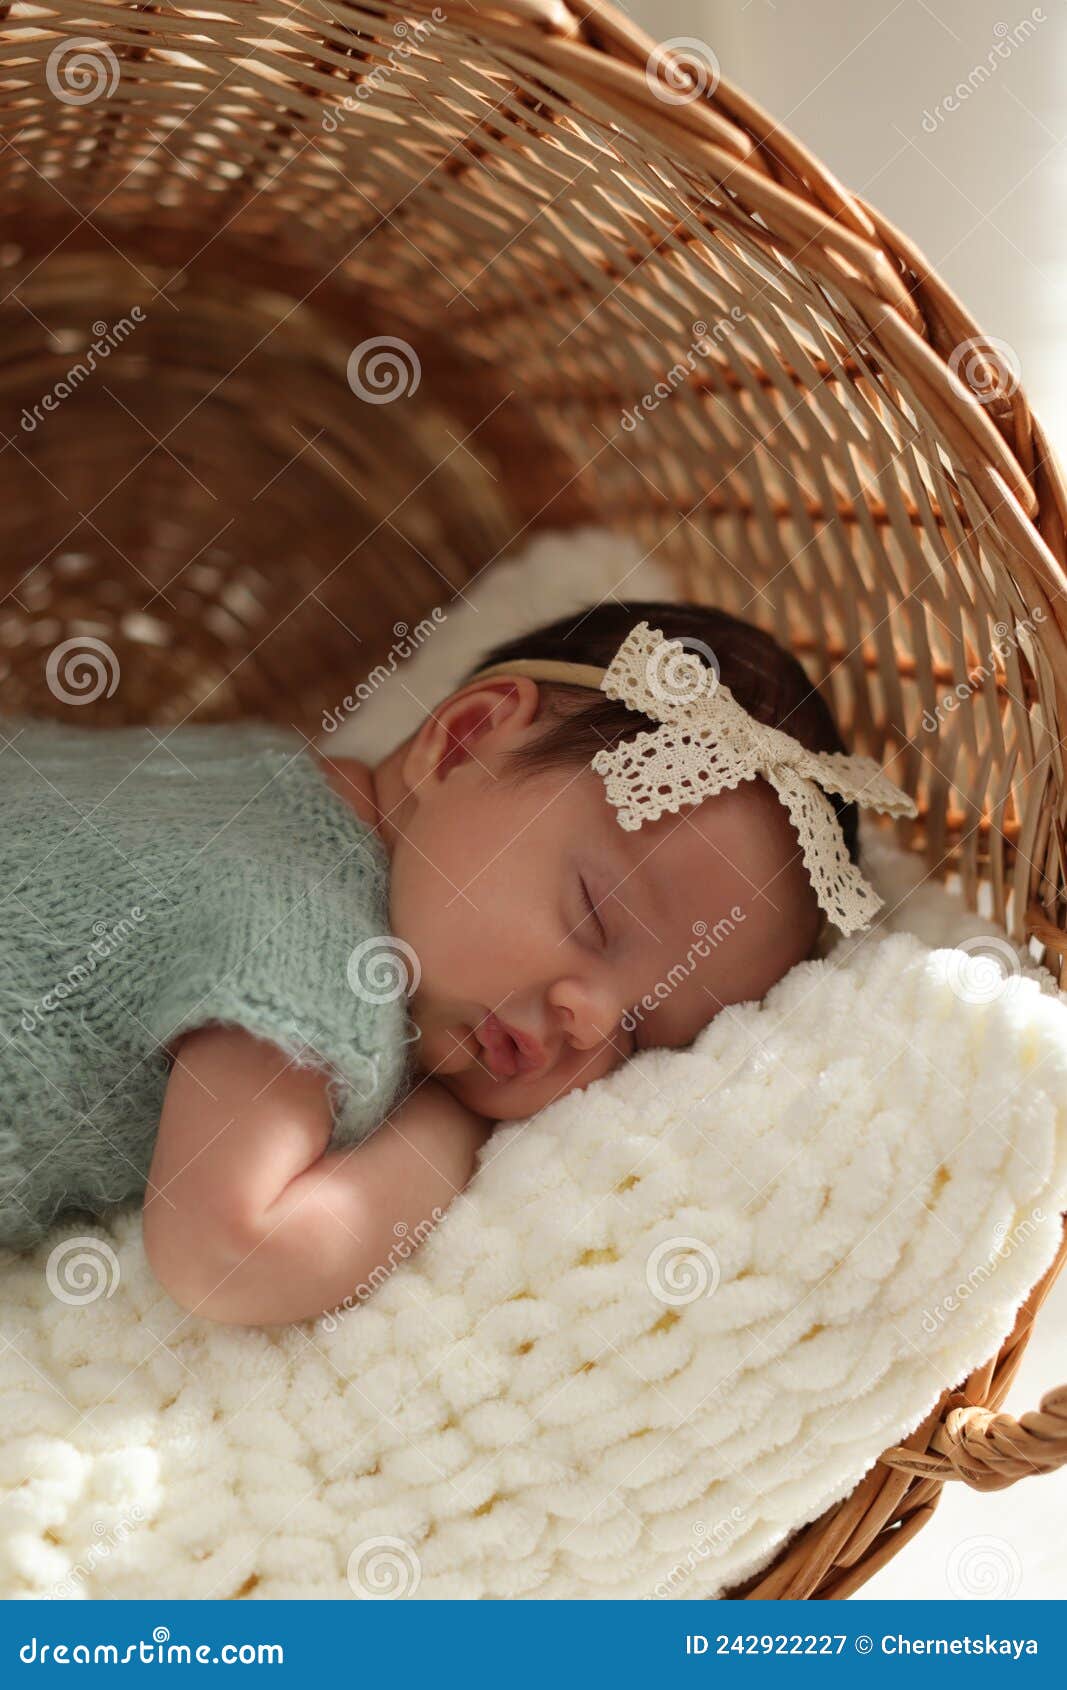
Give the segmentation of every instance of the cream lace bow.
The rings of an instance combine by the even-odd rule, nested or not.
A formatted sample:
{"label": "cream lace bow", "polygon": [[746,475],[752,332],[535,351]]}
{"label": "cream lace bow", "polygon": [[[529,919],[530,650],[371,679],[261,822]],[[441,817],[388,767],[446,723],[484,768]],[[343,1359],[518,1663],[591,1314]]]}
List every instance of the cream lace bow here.
{"label": "cream lace bow", "polygon": [[846,800],[896,816],[917,814],[915,803],[885,776],[874,759],[857,755],[811,752],[783,731],[756,722],[720,681],[712,653],[710,668],[683,641],[669,640],[642,621],[626,637],[599,683],[602,692],[662,724],[594,757],[592,768],[604,777],[608,802],[617,808],[620,827],[630,830],[761,775],[777,790],[798,834],[805,865],[820,904],[837,927],[846,934],[867,926],[883,901],[849,859],[835,812],[821,788],[834,792]]}

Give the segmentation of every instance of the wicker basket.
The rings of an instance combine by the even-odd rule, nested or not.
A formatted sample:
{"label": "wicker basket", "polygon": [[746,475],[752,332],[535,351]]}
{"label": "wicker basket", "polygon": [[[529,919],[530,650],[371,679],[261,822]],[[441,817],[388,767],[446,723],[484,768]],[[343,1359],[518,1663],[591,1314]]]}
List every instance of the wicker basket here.
{"label": "wicker basket", "polygon": [[[82,721],[295,718],[307,731],[399,637],[538,525],[614,524],[676,567],[683,588],[764,624],[803,658],[857,748],[882,759],[920,808],[896,835],[973,906],[985,885],[994,915],[1067,980],[1067,803],[1059,724],[1067,722],[1065,489],[1004,347],[987,342],[912,245],[700,58],[687,62],[657,49],[609,6],[553,0],[463,0],[463,5],[219,0],[198,9],[101,0],[27,6],[0,0],[0,239],[3,576],[0,665],[5,708],[67,715],[64,687],[81,687]],[[1051,1273],[1000,1355],[961,1384],[902,1449],[888,1452],[850,1499],[800,1533],[748,1596],[846,1596],[906,1542],[932,1511],[945,1478],[992,1488],[1067,1460],[1067,1391],[1020,1421],[998,1413]],[[57,671],[54,655],[89,643],[90,671]]]}

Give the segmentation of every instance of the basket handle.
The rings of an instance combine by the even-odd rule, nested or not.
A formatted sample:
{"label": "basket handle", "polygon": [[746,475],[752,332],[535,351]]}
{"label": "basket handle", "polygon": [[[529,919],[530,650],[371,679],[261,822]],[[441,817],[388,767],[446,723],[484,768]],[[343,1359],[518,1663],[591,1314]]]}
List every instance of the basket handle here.
{"label": "basket handle", "polygon": [[1014,1328],[997,1356],[975,1371],[959,1390],[948,1393],[926,1423],[905,1443],[886,1450],[879,1461],[912,1477],[940,1482],[957,1479],[980,1491],[1000,1490],[1029,1475],[1051,1472],[1067,1463],[1067,1384],[1045,1394],[1038,1411],[1018,1417],[998,1411],[1018,1371],[1035,1318],[1067,1260],[1067,1217],[1066,1213],[1056,1256],[1017,1312]]}
{"label": "basket handle", "polygon": [[941,1481],[958,1479],[979,1491],[1001,1490],[1027,1475],[1051,1472],[1067,1464],[1067,1384],[1044,1395],[1039,1410],[1018,1417],[967,1404],[951,1409],[931,1439],[927,1452],[897,1446],[884,1452],[881,1462],[915,1477]]}

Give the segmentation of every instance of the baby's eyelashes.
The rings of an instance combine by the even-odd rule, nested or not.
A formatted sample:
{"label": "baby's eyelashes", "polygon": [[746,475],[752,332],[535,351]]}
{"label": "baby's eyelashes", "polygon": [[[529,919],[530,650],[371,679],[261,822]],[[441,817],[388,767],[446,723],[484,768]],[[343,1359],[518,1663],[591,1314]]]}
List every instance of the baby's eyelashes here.
{"label": "baby's eyelashes", "polygon": [[580,926],[585,927],[602,948],[607,943],[607,935],[605,924],[584,876],[579,875],[579,884],[584,912]]}

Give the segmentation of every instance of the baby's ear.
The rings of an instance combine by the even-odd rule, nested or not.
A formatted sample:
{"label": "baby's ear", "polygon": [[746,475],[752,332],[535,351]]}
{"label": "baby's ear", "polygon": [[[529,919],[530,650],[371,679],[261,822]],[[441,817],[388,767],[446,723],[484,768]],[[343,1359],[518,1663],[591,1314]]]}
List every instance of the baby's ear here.
{"label": "baby's ear", "polygon": [[471,763],[487,764],[487,759],[518,742],[539,714],[539,687],[526,676],[503,676],[472,683],[449,697],[428,716],[412,738],[402,766],[403,779],[413,796],[446,779],[453,771]]}

